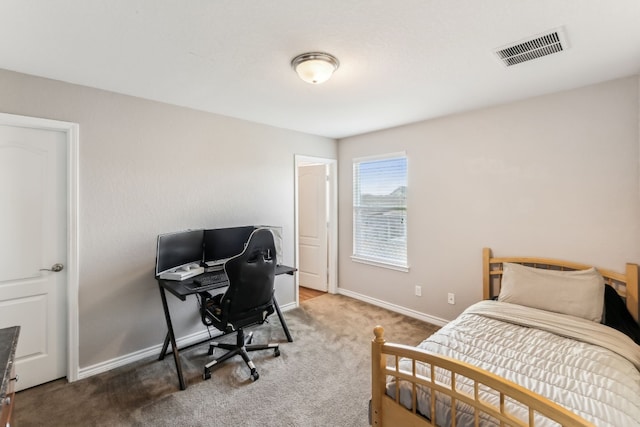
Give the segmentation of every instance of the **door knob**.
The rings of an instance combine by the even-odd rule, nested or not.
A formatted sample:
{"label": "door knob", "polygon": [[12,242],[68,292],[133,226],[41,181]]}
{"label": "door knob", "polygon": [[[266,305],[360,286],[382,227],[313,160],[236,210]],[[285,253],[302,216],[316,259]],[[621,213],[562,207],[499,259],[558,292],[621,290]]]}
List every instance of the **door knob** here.
{"label": "door knob", "polygon": [[53,265],[52,266],[50,269],[43,268],[45,269],[40,269],[40,271],[47,271],[58,272],[63,270],[64,266],[64,265],[60,263],[57,263]]}

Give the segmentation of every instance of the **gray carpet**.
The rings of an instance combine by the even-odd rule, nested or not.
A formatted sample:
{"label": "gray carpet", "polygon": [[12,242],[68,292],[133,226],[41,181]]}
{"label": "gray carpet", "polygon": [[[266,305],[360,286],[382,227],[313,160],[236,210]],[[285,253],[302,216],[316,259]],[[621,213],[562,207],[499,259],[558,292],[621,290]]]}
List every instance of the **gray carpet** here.
{"label": "gray carpet", "polygon": [[[251,382],[248,369],[238,356],[213,369],[211,380],[202,381],[202,367],[209,358],[206,344],[182,352],[183,368],[188,387],[186,391],[179,391],[173,360],[170,356],[161,361],[151,358],[70,384],[60,380],[20,392],[16,396],[13,426],[261,426],[368,426],[367,407],[370,394],[370,343],[376,323],[384,326],[388,341],[414,345],[435,331],[438,327],[346,297],[337,295],[324,295],[304,302],[299,308],[284,313],[294,340],[291,344],[287,342],[276,316],[272,316],[271,324],[254,328],[254,342],[259,343],[269,341],[281,342],[281,357],[273,357],[273,351],[251,353],[260,375],[259,381]],[[215,356],[222,354],[222,350],[216,350]]]}

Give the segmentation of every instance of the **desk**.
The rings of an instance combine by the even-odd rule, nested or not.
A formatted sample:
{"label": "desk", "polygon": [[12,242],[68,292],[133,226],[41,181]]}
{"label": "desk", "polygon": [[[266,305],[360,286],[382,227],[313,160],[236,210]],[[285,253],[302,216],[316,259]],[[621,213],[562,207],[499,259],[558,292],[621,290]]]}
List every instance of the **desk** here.
{"label": "desk", "polygon": [[[203,274],[181,281],[158,279],[158,283],[164,311],[167,327],[167,331],[161,353],[158,360],[163,360],[167,352],[169,343],[171,346],[181,391],[187,388],[184,380],[179,352],[176,341],[166,297],[166,290],[184,302],[187,296],[195,294],[199,292],[209,291],[224,288],[228,286],[228,281],[205,286],[198,287],[193,283],[196,278],[202,278],[208,274],[225,275],[224,270]],[[273,300],[274,306],[288,341],[292,342],[293,340],[274,294]],[[283,274],[293,275],[298,269],[282,265],[276,267],[276,276]],[[190,345],[188,347],[200,344],[210,340],[208,339],[201,342]]]}

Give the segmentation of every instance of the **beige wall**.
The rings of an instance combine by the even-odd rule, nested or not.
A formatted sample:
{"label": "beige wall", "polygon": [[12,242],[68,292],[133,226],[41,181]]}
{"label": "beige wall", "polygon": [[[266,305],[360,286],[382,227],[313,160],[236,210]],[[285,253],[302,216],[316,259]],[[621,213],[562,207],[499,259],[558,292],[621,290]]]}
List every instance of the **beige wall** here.
{"label": "beige wall", "polygon": [[[332,158],[337,158],[336,141],[108,92],[0,70],[0,112],[75,122],[80,125],[80,209],[79,353],[81,368],[94,365],[160,344],[166,331],[158,289],[153,276],[156,234],[190,228],[209,228],[251,224],[283,225],[284,229],[284,262],[294,264],[294,154]],[[182,303],[170,296],[171,307],[178,336],[200,330],[193,300]],[[293,277],[278,278],[276,290],[281,306],[295,301]]]}
{"label": "beige wall", "polygon": [[[452,319],[466,307],[481,299],[481,247],[491,247],[496,255],[546,256],[588,263],[623,271],[625,262],[640,262],[639,114],[638,77],[632,77],[574,90],[344,139],[338,142],[339,174],[339,287],[344,290],[441,319]],[[407,151],[409,172],[408,195],[408,242],[409,274],[351,262],[352,246],[352,158],[399,151]],[[456,293],[456,305],[447,305],[447,292]],[[414,285],[422,285],[422,297],[414,296]]]}
{"label": "beige wall", "polygon": [[[286,263],[294,264],[294,154],[339,159],[339,287],[344,290],[438,318],[449,319],[480,298],[481,247],[491,246],[497,255],[538,255],[575,260],[620,270],[626,261],[640,262],[639,85],[636,77],[345,139],[339,142],[327,139],[84,87],[0,70],[0,112],[69,121],[80,123],[80,367],[92,366],[160,344],[165,332],[160,300],[152,273],[157,233],[198,227],[218,227],[258,223],[283,225]],[[409,274],[351,262],[351,162],[352,158],[405,150],[409,158]],[[195,302],[182,303],[170,298],[179,337],[200,329],[194,311]],[[280,303],[287,304],[294,300],[293,278],[283,276],[276,285]],[[456,292],[456,306],[446,305],[446,293]],[[414,297],[414,285],[423,286],[423,297]]]}

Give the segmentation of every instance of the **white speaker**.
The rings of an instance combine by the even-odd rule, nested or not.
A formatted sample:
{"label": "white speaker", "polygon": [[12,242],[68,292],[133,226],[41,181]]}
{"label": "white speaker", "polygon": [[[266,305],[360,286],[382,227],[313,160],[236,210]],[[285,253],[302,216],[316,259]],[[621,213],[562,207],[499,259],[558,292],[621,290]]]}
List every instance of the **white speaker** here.
{"label": "white speaker", "polygon": [[282,239],[283,232],[283,228],[280,226],[256,225],[255,228],[264,228],[269,229],[272,233],[274,237],[274,241],[276,250],[276,257],[277,265],[283,265],[283,237]]}

